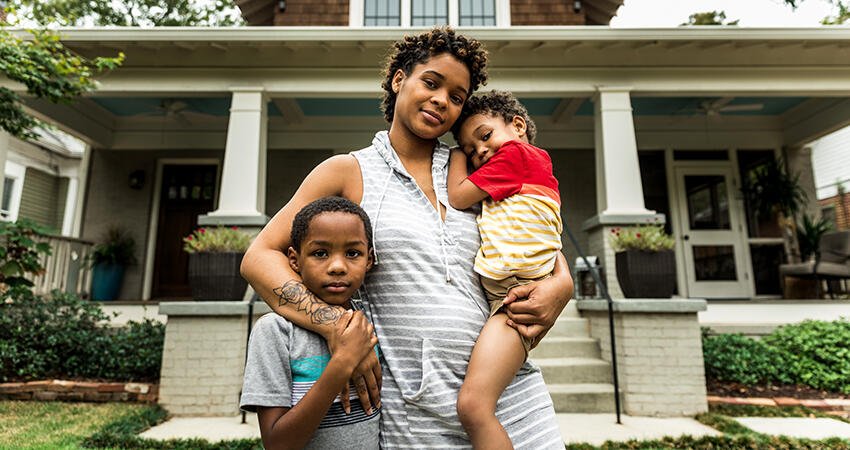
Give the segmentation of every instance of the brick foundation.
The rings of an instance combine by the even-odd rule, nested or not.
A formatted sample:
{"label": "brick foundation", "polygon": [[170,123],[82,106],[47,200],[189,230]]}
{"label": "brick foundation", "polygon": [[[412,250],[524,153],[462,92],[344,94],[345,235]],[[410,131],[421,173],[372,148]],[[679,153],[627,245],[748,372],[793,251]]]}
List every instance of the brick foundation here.
{"label": "brick foundation", "polygon": [[55,379],[25,382],[0,383],[0,400],[70,401],[81,402],[122,402],[157,403],[159,389],[157,384],[147,383],[101,382],[57,380]]}

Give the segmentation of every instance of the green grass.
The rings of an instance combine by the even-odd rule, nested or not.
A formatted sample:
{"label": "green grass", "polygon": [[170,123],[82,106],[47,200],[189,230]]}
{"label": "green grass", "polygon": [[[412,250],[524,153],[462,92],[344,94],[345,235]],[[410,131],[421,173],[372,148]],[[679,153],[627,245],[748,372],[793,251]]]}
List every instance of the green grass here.
{"label": "green grass", "polygon": [[87,403],[39,402],[0,401],[0,449],[39,449],[50,450],[82,448],[81,443],[85,438],[116,419],[131,414],[145,407],[140,405],[116,403],[95,404]]}

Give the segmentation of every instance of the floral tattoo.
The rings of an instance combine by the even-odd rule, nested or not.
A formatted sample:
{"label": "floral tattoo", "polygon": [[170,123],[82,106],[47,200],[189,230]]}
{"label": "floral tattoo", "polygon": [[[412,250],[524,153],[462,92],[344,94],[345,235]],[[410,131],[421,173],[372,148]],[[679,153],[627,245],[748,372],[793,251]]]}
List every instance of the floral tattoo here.
{"label": "floral tattoo", "polygon": [[288,304],[293,305],[297,311],[305,312],[309,316],[312,323],[317,324],[323,324],[336,323],[344,311],[341,307],[328,305],[307,289],[302,283],[292,280],[287,282],[283,286],[272,289],[274,293],[278,298],[278,305],[281,306]]}

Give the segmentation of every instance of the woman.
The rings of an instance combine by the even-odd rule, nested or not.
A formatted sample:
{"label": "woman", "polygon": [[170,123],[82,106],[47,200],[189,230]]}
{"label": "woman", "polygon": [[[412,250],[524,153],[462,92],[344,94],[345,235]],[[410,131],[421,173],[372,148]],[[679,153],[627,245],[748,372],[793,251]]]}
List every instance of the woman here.
{"label": "woman", "polygon": [[[371,146],[348,155],[336,155],[317,166],[306,178],[291,200],[273,217],[248,250],[242,265],[243,275],[274,310],[291,321],[326,337],[332,352],[335,347],[333,325],[343,311],[327,305],[306,290],[295,273],[288,269],[284,253],[288,247],[292,216],[306,204],[320,197],[338,195],[358,203],[367,211],[373,224],[376,264],[362,288],[363,306],[374,326],[380,342],[382,368],[373,354],[362,362],[353,380],[364,408],[382,403],[381,446],[426,448],[470,445],[456,415],[456,399],[473,345],[489,313],[472,265],[480,242],[473,210],[454,211],[447,202],[446,179],[449,149],[437,140],[456,122],[465,101],[486,79],[486,53],[478,41],[454,33],[449,27],[402,39],[396,43],[385,70],[383,111],[391,129],[377,133]],[[500,419],[517,448],[563,448],[551,401],[538,369],[527,364],[501,397],[498,407]],[[560,255],[552,278],[513,290],[508,298],[509,316],[522,334],[537,340],[551,327],[572,293],[572,282],[564,258]]]}

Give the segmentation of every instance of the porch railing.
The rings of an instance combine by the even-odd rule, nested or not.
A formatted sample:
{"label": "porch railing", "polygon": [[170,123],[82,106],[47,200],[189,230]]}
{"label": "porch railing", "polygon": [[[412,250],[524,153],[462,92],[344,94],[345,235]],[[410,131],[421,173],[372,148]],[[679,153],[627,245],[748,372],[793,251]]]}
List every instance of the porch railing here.
{"label": "porch railing", "polygon": [[42,265],[46,271],[42,274],[33,278],[34,292],[38,294],[44,294],[56,289],[86,297],[88,296],[91,280],[91,266],[89,262],[89,256],[94,245],[92,242],[69,237],[48,235],[41,237],[40,241],[49,243],[53,252],[42,259]]}

